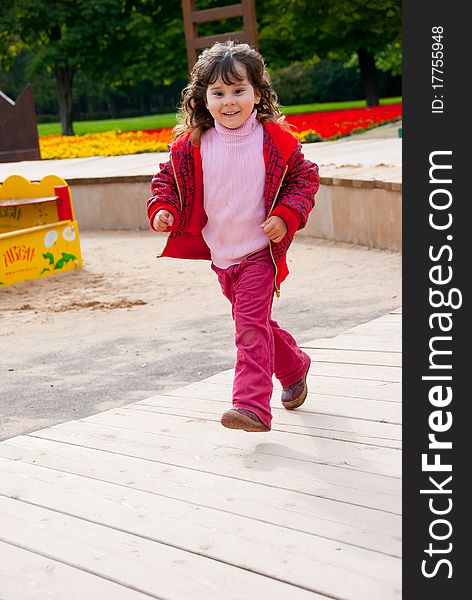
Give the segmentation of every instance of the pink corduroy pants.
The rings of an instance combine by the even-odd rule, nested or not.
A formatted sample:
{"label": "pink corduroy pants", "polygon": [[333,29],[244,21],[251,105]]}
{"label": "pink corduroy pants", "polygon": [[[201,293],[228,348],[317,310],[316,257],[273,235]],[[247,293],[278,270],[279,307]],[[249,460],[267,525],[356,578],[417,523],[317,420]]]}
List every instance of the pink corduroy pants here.
{"label": "pink corduroy pants", "polygon": [[304,375],[310,363],[310,357],[299,348],[293,336],[279,326],[271,316],[274,288],[274,268],[268,247],[245,258],[241,263],[222,270],[212,263],[212,268],[216,273],[224,295],[231,302],[235,331],[235,342],[237,349],[237,357],[233,387],[233,407],[249,409],[257,414],[261,421],[270,428],[272,416],[270,408],[270,401],[273,389],[272,375],[275,375],[283,387],[293,384]]}

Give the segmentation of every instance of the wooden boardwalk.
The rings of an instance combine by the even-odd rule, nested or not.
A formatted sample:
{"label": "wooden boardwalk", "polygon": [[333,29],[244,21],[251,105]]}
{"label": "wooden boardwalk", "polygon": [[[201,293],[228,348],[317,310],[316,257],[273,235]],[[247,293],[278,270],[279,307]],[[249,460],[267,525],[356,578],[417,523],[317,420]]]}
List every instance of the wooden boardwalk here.
{"label": "wooden boardwalk", "polygon": [[218,419],[229,403],[232,371],[222,372],[201,382],[113,410],[6,440],[0,444],[0,600],[84,599],[245,600],[289,600],[333,598],[339,600],[386,600],[401,599],[401,309],[332,338],[303,345],[313,358],[307,403],[300,409],[289,413],[279,406],[280,387],[273,392],[274,421],[271,433],[255,434],[222,429]]}

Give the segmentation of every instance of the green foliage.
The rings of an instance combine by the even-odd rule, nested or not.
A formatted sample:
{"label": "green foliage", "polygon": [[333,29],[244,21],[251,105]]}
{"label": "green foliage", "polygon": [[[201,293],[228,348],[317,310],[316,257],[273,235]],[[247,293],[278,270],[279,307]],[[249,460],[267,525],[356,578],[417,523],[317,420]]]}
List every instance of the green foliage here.
{"label": "green foliage", "polygon": [[333,101],[341,97],[347,100],[361,98],[363,94],[362,85],[356,68],[344,68],[341,62],[324,59],[316,64],[307,65],[299,62],[278,70],[272,73],[272,82],[282,104],[296,104],[315,101],[320,102]]}
{"label": "green foliage", "polygon": [[299,0],[259,0],[257,5],[260,11],[259,38],[262,52],[271,70],[278,70],[295,62],[314,64],[320,57],[343,62],[351,61],[345,66],[354,67],[353,55],[358,60],[365,93],[370,104],[377,104],[379,96],[379,90],[377,85],[378,69],[375,60],[378,55],[381,69],[392,70],[396,74],[400,73],[401,55],[401,3],[395,0]]}
{"label": "green foliage", "polygon": [[[323,59],[315,63],[308,64],[300,62],[293,63],[287,67],[272,71],[271,77],[274,88],[277,92],[281,104],[297,104],[316,101],[321,102],[331,102],[341,98],[348,100],[354,100],[363,96],[364,91],[356,62],[351,66],[346,66],[342,62],[328,59]],[[400,82],[382,73],[379,76],[379,91],[382,97],[400,92]]]}
{"label": "green foliage", "polygon": [[[0,29],[0,88],[13,98],[17,97],[27,82],[32,81],[39,114],[57,115],[58,105],[54,76],[58,68],[64,69],[74,84],[74,109],[81,119],[93,120],[104,115],[167,113],[174,109],[188,77],[181,0],[1,0]],[[256,0],[259,45],[283,103],[360,97],[356,50],[361,47],[375,54],[377,68],[395,75],[401,74],[401,2],[390,0]],[[230,19],[223,22],[198,25],[199,36],[240,29],[241,19]],[[233,4],[238,0],[197,0],[196,9]],[[386,88],[382,93],[397,93]]]}
{"label": "green foliage", "polygon": [[55,83],[53,74],[47,71],[37,72],[33,72],[33,52],[23,47],[16,54],[12,60],[9,70],[0,71],[0,89],[14,100],[17,99],[27,83],[31,83],[33,87],[35,101],[38,112],[53,113],[57,115],[57,97]]}
{"label": "green foliage", "polygon": [[258,0],[256,5],[258,10],[259,39],[262,53],[273,68],[280,68],[296,61],[306,62],[317,56],[347,61],[360,46],[376,54],[383,51],[389,44],[401,44],[401,3],[395,0],[301,0]]}
{"label": "green foliage", "polygon": [[19,41],[17,37],[11,29],[11,23],[10,14],[13,8],[14,0],[2,0],[2,3],[0,13],[0,69],[9,69],[16,55],[19,51]]}
{"label": "green foliage", "polygon": [[105,79],[114,86],[130,85],[151,75],[161,78],[172,78],[186,76],[186,59],[181,7],[180,0],[3,0],[0,16],[0,59],[5,58],[8,48],[20,50],[18,46],[12,47],[15,41],[21,40],[24,45],[35,52],[31,57],[35,69],[41,72],[60,66],[87,73],[95,84],[101,84]]}
{"label": "green foliage", "polygon": [[377,54],[376,66],[382,71],[389,72],[394,76],[401,75],[402,71],[402,50],[400,40],[387,45],[387,47]]}
{"label": "green foliage", "polygon": [[[7,39],[10,43],[15,39],[20,40],[30,51],[29,73],[54,74],[61,94],[61,110],[66,112],[73,80],[77,73],[100,93],[110,90],[126,90],[150,78],[174,78],[187,73],[180,1],[176,0],[165,2],[145,0],[1,0],[7,3],[0,21],[0,49],[6,58]],[[176,59],[172,60],[172,48],[177,49]]]}

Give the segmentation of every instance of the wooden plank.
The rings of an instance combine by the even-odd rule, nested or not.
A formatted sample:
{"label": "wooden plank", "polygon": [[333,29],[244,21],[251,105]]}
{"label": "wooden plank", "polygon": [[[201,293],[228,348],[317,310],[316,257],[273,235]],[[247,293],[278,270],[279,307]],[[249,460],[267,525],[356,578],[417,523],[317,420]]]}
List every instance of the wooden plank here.
{"label": "wooden plank", "polygon": [[[356,416],[358,404],[365,403],[373,408],[377,407],[376,413],[382,418],[384,410],[387,417],[392,414],[398,417],[401,413],[401,386],[396,383],[386,383],[377,387],[373,387],[368,391],[361,385],[357,385],[357,380],[348,380],[340,381],[335,378],[321,378],[308,379],[308,399],[303,406],[303,410],[311,408],[317,410],[321,396],[331,396],[330,405],[336,405],[341,397],[345,398],[348,405],[351,403],[354,410],[351,415]],[[210,382],[203,384],[193,384],[165,392],[165,395],[192,397],[196,399],[218,399],[224,401],[231,402],[231,385],[227,383],[217,383]],[[280,386],[275,385],[272,397],[272,402],[275,406],[280,404]]]}
{"label": "wooden plank", "polygon": [[[164,545],[150,539],[153,533],[148,531],[149,539],[139,536],[8,498],[0,496],[0,519],[3,539],[35,552],[63,561],[113,581],[133,588],[154,598],[219,598],[223,595],[232,598],[250,597],[250,590],[259,589],[270,597],[274,596],[282,600],[293,593],[295,597],[308,598],[307,591],[248,571],[249,558],[241,557],[241,563],[248,565],[239,568],[209,559],[200,554],[211,535],[211,530],[200,541],[201,550],[190,553],[170,545]],[[243,547],[233,543],[227,551],[237,559]],[[379,580],[379,588],[390,589],[388,582]],[[191,532],[182,532],[182,542],[185,543],[185,533]],[[394,561],[385,556],[384,563]],[[232,583],[233,591],[229,590],[228,581]],[[359,576],[360,582],[368,578]]]}
{"label": "wooden plank", "polygon": [[309,374],[307,380],[310,391],[319,393],[354,397],[359,399],[372,400],[381,400],[385,402],[401,402],[402,387],[400,382],[392,382],[358,379],[346,377],[340,377]]}
{"label": "wooden plank", "polygon": [[[381,449],[389,449],[402,450],[402,445],[401,441],[382,438],[373,438],[360,435],[355,431],[336,431],[331,429],[325,430],[314,427],[306,427],[301,420],[299,425],[286,424],[282,425],[273,422],[272,427],[272,432],[276,431],[293,434],[307,438],[319,438],[370,446]],[[184,407],[167,407],[143,406],[141,410],[137,407],[132,408],[144,412],[152,412],[157,414],[175,416],[187,420],[190,418],[204,421],[202,422],[211,421],[215,423],[220,423],[222,411],[211,405],[211,401],[208,401],[208,410],[201,410],[191,409]],[[185,426],[183,426],[182,436],[185,436]],[[365,421],[360,421],[360,423],[365,423]],[[173,434],[177,432],[173,429]]]}
{"label": "wooden plank", "polygon": [[[402,357],[401,353],[395,352],[379,352],[364,350],[348,350],[333,348],[318,348],[312,347],[305,350],[315,362],[330,362],[342,364],[351,364],[393,367],[402,367]],[[305,349],[305,346],[301,343],[300,348]]]}
{"label": "wooden plank", "polygon": [[354,365],[334,363],[322,363],[314,362],[311,367],[309,372],[311,377],[328,376],[352,379],[385,381],[390,382],[396,382],[401,383],[402,379],[402,371],[401,367],[386,366]]}
{"label": "wooden plank", "polygon": [[252,43],[252,40],[249,40],[247,34],[242,29],[237,31],[226,32],[223,34],[211,35],[202,37],[198,37],[194,38],[193,43],[193,47],[196,49],[202,49],[211,47],[214,43],[222,41],[222,38],[230,40],[236,40],[240,43]]}
{"label": "wooden plank", "polygon": [[351,396],[343,396],[342,393],[321,393],[317,390],[317,386],[312,385],[302,409],[301,407],[298,411],[306,411],[318,414],[332,415],[352,419],[358,419],[384,423],[388,423],[400,425],[402,416],[402,409],[401,402],[389,401],[382,401],[374,399],[363,399],[361,396],[357,398],[353,396],[357,393],[354,389]]}
{"label": "wooden plank", "polygon": [[49,600],[77,600],[107,598],[115,600],[147,600],[158,596],[145,594],[97,576],[81,569],[75,568],[61,562],[0,541],[0,592],[2,600],[38,600],[47,598]]}
{"label": "wooden plank", "polygon": [[197,56],[194,47],[194,39],[197,35],[197,26],[193,21],[192,16],[195,6],[195,0],[182,0],[182,10],[184,26],[184,30],[186,46],[188,69],[190,72],[197,60]]}
{"label": "wooden plank", "polygon": [[[334,375],[319,375],[310,371],[307,378],[309,392],[315,390],[320,393],[345,395],[368,400],[401,401],[401,383],[381,380],[364,379],[345,377],[338,377]],[[200,382],[189,384],[174,391],[180,394],[202,388],[209,388],[208,393],[226,393],[224,386],[228,387],[232,386],[234,372],[232,369],[215,374]],[[274,393],[277,398],[280,394],[281,386],[274,376]]]}
{"label": "wooden plank", "polygon": [[258,47],[257,32],[257,26],[256,11],[255,0],[242,0],[242,4],[243,20],[244,30],[247,37],[248,43],[252,46],[256,48]]}
{"label": "wooden plank", "polygon": [[[342,379],[356,379],[369,382],[369,380],[382,382],[401,383],[402,379],[402,371],[401,367],[389,366],[376,366],[361,364],[349,364],[334,362],[330,362],[326,363],[317,361],[314,354],[312,357],[312,351],[308,350],[307,352],[312,358],[312,363],[309,372],[309,377],[319,379],[320,376],[327,376],[336,377]],[[203,380],[205,382],[216,382],[221,381],[223,376],[219,373]],[[231,379],[235,371],[231,369],[230,373]],[[228,377],[226,370],[224,377]],[[369,386],[372,384],[366,383],[365,386]]]}
{"label": "wooden plank", "polygon": [[260,453],[260,443],[246,435],[243,439],[247,445],[244,451],[240,447],[242,432],[229,431],[217,442],[190,442],[163,434],[161,429],[170,429],[170,417],[163,417],[160,422],[161,431],[157,440],[156,434],[80,421],[53,427],[43,432],[35,432],[34,436],[118,453],[172,465],[178,465],[196,469],[202,469],[217,474],[228,474],[228,465],[231,465],[230,476],[285,489],[297,489],[308,494],[398,514],[401,514],[401,479],[322,464]]}
{"label": "wooden plank", "polygon": [[401,342],[402,334],[398,329],[396,324],[389,323],[381,324],[369,323],[344,332],[342,337],[359,336],[369,336],[373,338],[373,340],[391,340],[397,342],[395,343]]}
{"label": "wooden plank", "polygon": [[[396,449],[401,448],[402,431],[401,426],[377,421],[351,420],[344,417],[320,414],[306,411],[301,408],[296,411],[288,411],[281,407],[272,407],[273,416],[271,439],[275,439],[272,434],[278,433],[285,434],[298,434],[286,437],[295,448],[312,447],[312,438],[326,438],[328,447],[332,447],[329,442],[349,442],[360,446],[358,454],[362,454],[364,445],[390,448],[387,442],[394,442],[391,448]],[[128,405],[120,410],[149,412],[179,416],[183,418],[194,418],[219,422],[222,414],[228,407],[228,403],[215,400],[201,400],[197,403],[188,398],[183,397],[162,395]],[[218,437],[221,432],[219,427],[212,426]],[[99,422],[92,416],[86,419],[92,422]],[[172,426],[172,433],[175,434],[177,423]],[[394,452],[388,450],[387,455],[395,456]],[[347,439],[337,438],[344,435]]]}
{"label": "wooden plank", "polygon": [[307,380],[310,392],[336,396],[342,396],[367,400],[380,400],[384,402],[401,403],[402,395],[402,387],[400,382],[394,382],[376,381],[369,379],[353,379],[348,377],[318,376],[308,374]]}
{"label": "wooden plank", "polygon": [[[316,437],[328,437],[372,445],[383,445],[394,448],[400,448],[402,433],[400,425],[360,420],[355,423],[355,430],[351,421],[341,417],[326,415],[304,411],[303,409],[295,411],[286,411],[283,407],[273,406],[272,411],[274,418],[272,424],[272,430],[296,433]],[[146,399],[128,406],[129,409],[138,410],[144,409],[171,415],[178,414],[182,416],[217,419],[221,417],[223,405],[216,400],[201,400],[197,403],[177,397],[164,396],[155,398],[152,403]]]}
{"label": "wooden plank", "polygon": [[347,338],[347,339],[359,337],[360,338],[369,338],[371,342],[375,344],[379,343],[381,344],[388,343],[395,344],[396,348],[391,348],[394,349],[401,348],[402,336],[400,332],[396,333],[385,330],[385,325],[381,330],[380,326],[367,326],[354,330],[348,330],[342,335],[341,339]]}
{"label": "wooden plank", "polygon": [[[146,492],[149,496],[140,497],[140,502],[149,502],[155,507],[154,495],[186,501],[200,506],[213,508],[321,536],[396,556],[401,555],[401,516],[307,495],[296,490],[281,489],[242,480],[230,476],[152,462],[95,449],[70,445],[44,439],[21,436],[0,445],[0,456],[11,459],[19,475],[30,465],[37,467],[30,475],[36,479],[53,481],[51,473],[57,473],[57,483],[64,484],[70,479],[60,477],[62,472],[83,477],[74,488],[80,495],[88,493],[90,482],[101,481],[119,486],[120,493],[127,493],[123,488]],[[53,494],[46,498],[35,496],[37,502],[57,509]],[[18,494],[18,487],[6,487],[6,480],[2,478],[2,492],[10,494]],[[89,510],[95,509],[93,503],[84,500],[83,507]],[[33,501],[33,495],[25,496],[27,488],[22,488],[22,498]],[[114,512],[104,511],[100,517]],[[109,497],[102,493],[99,498]]]}
{"label": "wooden plank", "polygon": [[[356,428],[358,421],[363,421],[401,426],[401,403],[389,402],[384,402],[376,400],[368,400],[332,395],[314,394],[309,392],[305,403],[294,413],[301,416],[306,415],[344,418],[355,422],[347,423],[347,427]],[[218,402],[222,413],[231,406],[231,392],[215,394],[209,399],[210,393],[194,393],[196,397],[188,395],[181,395],[174,390],[161,395],[171,401],[181,398],[187,402],[189,406],[196,406],[202,401]],[[159,405],[161,397],[160,395],[146,399],[146,403]],[[279,407],[281,402],[276,396],[272,401],[272,406]]]}
{"label": "wooden plank", "polygon": [[334,338],[318,339],[312,342],[304,343],[304,348],[333,348],[347,350],[364,350],[382,352],[396,352],[401,353],[402,349],[401,344],[401,338],[390,338],[386,336],[378,337],[370,335],[346,335],[342,334]]}
{"label": "wooden plank", "polygon": [[[307,352],[317,364],[324,362],[344,364],[359,365],[385,366],[390,367],[402,367],[402,357],[400,353],[376,352],[348,350],[324,348],[317,349],[313,348],[309,348]],[[305,350],[305,346],[301,343],[300,347]]]}
{"label": "wooden plank", "polygon": [[[274,431],[268,442],[258,446],[257,456],[244,462],[272,461],[276,457],[294,469],[302,470],[307,467],[324,474],[326,481],[342,481],[346,486],[351,479],[362,480],[361,475],[383,476],[390,479],[397,480],[397,484],[390,482],[392,489],[398,489],[397,485],[401,476],[401,456],[398,450],[355,444],[324,438],[316,440],[316,444],[306,436],[297,436]],[[73,430],[78,434],[92,426],[97,430],[114,431],[117,437],[125,432],[133,431],[139,434],[152,434],[159,430],[159,443],[171,444],[170,450],[185,451],[191,445],[190,452],[198,452],[199,457],[207,456],[210,461],[226,452],[226,448],[221,448],[222,434],[230,433],[222,429],[219,423],[200,419],[159,414],[141,411],[130,411],[108,416],[104,413],[83,421],[77,422],[78,426]],[[228,454],[253,452],[253,445],[238,432],[231,432],[230,445]],[[163,449],[169,449],[167,445]]]}
{"label": "wooden plank", "polygon": [[204,9],[192,12],[192,21],[196,24],[237,17],[242,17],[243,11],[242,3],[226,6],[222,6],[208,9]]}
{"label": "wooden plank", "polygon": [[[0,540],[59,564],[63,563],[94,578],[149,597],[227,598],[228,580],[235,598],[253,598],[254,588],[273,598],[337,597],[344,600],[401,598],[401,406],[400,333],[401,314],[391,314],[361,325],[332,340],[340,345],[325,347],[323,341],[308,352],[327,358],[314,364],[308,378],[310,392],[306,403],[295,413],[280,408],[280,384],[274,387],[274,429],[264,437],[222,429],[218,418],[231,402],[232,369],[190,386],[83,419],[15,438],[0,443]],[[233,584],[236,572],[242,586]],[[194,593],[194,577],[201,585]]]}
{"label": "wooden plank", "polygon": [[[244,540],[273,538],[273,531],[277,530],[278,544],[311,545],[322,545],[324,540],[339,542],[350,552],[354,547],[371,551],[366,545],[364,539],[377,547],[376,552],[397,558],[401,558],[401,546],[395,536],[400,536],[401,526],[398,518],[397,528],[390,531],[390,537],[383,536],[384,547],[379,548],[379,543],[373,539],[374,533],[361,526],[357,518],[357,527],[347,527],[353,540],[346,544],[340,538],[347,525],[330,522],[316,517],[317,527],[308,532],[304,528],[297,528],[289,522],[285,525],[270,520],[266,514],[263,518],[255,518],[252,511],[245,514],[236,509],[240,500],[231,490],[232,506],[227,502],[227,509],[211,507],[206,504],[194,504],[186,498],[175,498],[109,482],[98,481],[54,470],[0,458],[0,472],[2,476],[2,495],[68,514],[144,537],[152,536],[154,540],[173,545],[177,544],[188,551],[197,548],[212,529],[215,543],[225,547],[228,536],[233,536],[235,529]],[[322,534],[318,528],[330,532],[329,536]],[[249,503],[248,508],[253,509],[254,497]],[[90,497],[94,497],[94,502],[90,504]]]}
{"label": "wooden plank", "polygon": [[[210,562],[204,559],[214,557],[221,564],[234,565],[245,571],[262,575],[270,582],[268,588],[278,583],[278,598],[284,598],[280,588],[291,597],[291,590],[285,583],[316,593],[333,595],[354,600],[377,599],[393,592],[401,569],[400,559],[326,540],[316,544],[313,536],[251,521],[251,527],[242,525],[244,518],[222,514],[222,532],[219,536],[219,522],[200,531],[190,523],[180,523],[178,503],[173,504],[176,511],[174,519],[160,518],[158,511],[151,522],[145,509],[136,506],[142,516],[142,535],[131,534],[125,529],[119,530],[5,497],[0,497],[0,517],[3,538],[34,551],[58,558],[124,584],[134,584],[140,591],[168,597],[170,593],[177,598],[195,597],[204,598],[206,585],[198,589],[198,579],[189,576],[188,563],[198,563],[201,570],[200,581],[207,580],[207,574],[202,574]],[[162,535],[166,530],[169,540],[163,543],[154,537]],[[175,569],[175,563],[184,560],[186,567],[179,565]],[[182,551],[181,546],[188,548],[189,552]],[[232,586],[237,587],[236,582],[231,578]],[[223,594],[224,587],[220,586],[219,593]],[[244,544],[238,543],[243,538]]]}
{"label": "wooden plank", "polygon": [[[296,436],[283,432],[271,431],[270,444],[265,444],[259,453],[322,464],[328,463],[332,466],[343,468],[350,468],[365,472],[394,477],[401,477],[401,456],[398,451],[386,448],[367,446],[359,443],[353,444],[329,438],[320,438],[315,441],[306,436]],[[123,407],[104,412],[84,419],[79,422],[130,429],[140,432],[154,432],[164,418],[173,440],[178,436],[184,441],[192,441],[192,445],[204,448],[220,443],[225,432],[218,422],[192,418],[190,424],[187,416],[182,417]],[[232,443],[232,447],[243,450],[247,447],[240,434]]]}

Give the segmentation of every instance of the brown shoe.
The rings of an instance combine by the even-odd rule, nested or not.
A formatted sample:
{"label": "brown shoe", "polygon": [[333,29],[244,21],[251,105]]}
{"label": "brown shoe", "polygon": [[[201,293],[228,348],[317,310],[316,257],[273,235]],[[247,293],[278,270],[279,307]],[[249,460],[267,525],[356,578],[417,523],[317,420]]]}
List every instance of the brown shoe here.
{"label": "brown shoe", "polygon": [[291,385],[283,388],[282,391],[281,402],[285,409],[290,410],[297,408],[303,404],[307,396],[307,392],[308,390],[306,380],[311,363],[310,363],[304,376]]}
{"label": "brown shoe", "polygon": [[259,418],[255,413],[246,409],[239,408],[235,409],[230,409],[223,414],[221,418],[221,424],[225,427],[233,429],[241,429],[250,432],[265,432],[270,430]]}

